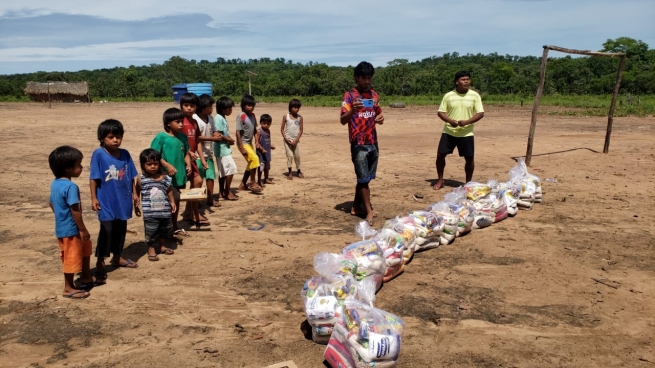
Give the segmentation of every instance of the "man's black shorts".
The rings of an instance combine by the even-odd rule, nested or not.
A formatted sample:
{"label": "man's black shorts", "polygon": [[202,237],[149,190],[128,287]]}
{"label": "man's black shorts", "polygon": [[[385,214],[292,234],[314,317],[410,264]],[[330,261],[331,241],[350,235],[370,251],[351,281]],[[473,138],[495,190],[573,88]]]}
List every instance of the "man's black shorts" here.
{"label": "man's black shorts", "polygon": [[443,132],[438,147],[438,153],[443,155],[452,154],[454,150],[456,146],[460,157],[474,157],[474,136],[460,137],[456,137],[449,135]]}

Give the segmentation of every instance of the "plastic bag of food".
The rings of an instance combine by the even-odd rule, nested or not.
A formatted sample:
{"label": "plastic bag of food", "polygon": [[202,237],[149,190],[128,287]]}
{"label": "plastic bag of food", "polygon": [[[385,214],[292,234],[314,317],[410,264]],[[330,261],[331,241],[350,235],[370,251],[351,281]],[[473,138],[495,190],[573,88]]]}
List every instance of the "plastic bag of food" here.
{"label": "plastic bag of food", "polygon": [[466,195],[468,199],[475,201],[486,196],[491,192],[491,188],[486,184],[475,182],[469,182],[464,185],[464,190],[466,191]]}
{"label": "plastic bag of food", "polygon": [[312,340],[318,343],[326,344],[330,337],[334,324],[341,318],[343,302],[348,299],[356,299],[366,303],[371,304],[375,298],[375,282],[371,279],[365,279],[360,282],[356,281],[352,275],[344,273],[340,273],[328,276],[315,276],[306,281],[300,293],[305,307],[305,311],[308,323],[312,326]]}
{"label": "plastic bag of food", "polygon": [[401,341],[405,323],[398,317],[384,311],[354,300],[344,302],[344,311],[341,319],[335,324],[332,336],[325,351],[324,357],[332,367],[354,368],[375,367],[395,367],[400,351]]}
{"label": "plastic bag of food", "polygon": [[416,232],[417,230],[413,219],[403,219],[399,217],[393,219],[387,220],[383,226],[383,229],[390,229],[395,231],[402,237],[404,246],[403,257],[404,262],[407,263],[411,259],[416,248]]}
{"label": "plastic bag of food", "polygon": [[484,198],[474,202],[473,207],[475,208],[474,215],[474,221],[472,227],[474,229],[480,229],[488,227],[492,225],[495,220],[496,215],[493,209],[493,202],[488,198]]}
{"label": "plastic bag of food", "polygon": [[387,267],[387,270],[383,278],[384,283],[388,282],[404,271],[405,263],[403,256],[405,249],[405,239],[397,232],[391,229],[382,229],[370,239],[376,242],[382,251],[384,256]]}
{"label": "plastic bag of food", "polygon": [[440,241],[444,226],[443,219],[428,211],[413,211],[408,214],[414,221],[418,230],[417,232],[416,247],[416,251],[422,251],[435,248],[440,245]]}
{"label": "plastic bag of food", "polygon": [[322,275],[329,275],[343,273],[349,273],[358,281],[368,278],[372,278],[377,286],[376,290],[380,289],[382,282],[382,278],[386,270],[382,253],[378,246],[372,241],[368,240],[363,242],[354,243],[346,247],[341,254],[337,254],[324,252],[319,253],[314,256],[314,267],[317,272]]}
{"label": "plastic bag of food", "polygon": [[430,205],[426,210],[442,218],[444,226],[440,239],[442,245],[447,245],[453,242],[457,234],[458,230],[459,214],[455,212],[448,202],[443,201]]}
{"label": "plastic bag of food", "polygon": [[514,183],[510,181],[499,184],[498,189],[502,189],[505,190],[505,193],[507,204],[508,215],[511,217],[515,216],[518,212],[518,201],[520,197],[521,187],[520,183]]}

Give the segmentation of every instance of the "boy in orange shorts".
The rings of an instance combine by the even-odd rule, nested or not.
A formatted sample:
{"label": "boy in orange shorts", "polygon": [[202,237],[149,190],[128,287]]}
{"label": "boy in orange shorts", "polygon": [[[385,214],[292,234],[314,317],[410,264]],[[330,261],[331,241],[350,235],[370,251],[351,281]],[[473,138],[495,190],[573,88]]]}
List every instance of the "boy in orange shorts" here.
{"label": "boy in orange shorts", "polygon": [[71,299],[86,299],[90,293],[75,286],[74,277],[76,273],[81,272],[79,284],[93,285],[95,281],[90,271],[90,258],[92,254],[92,246],[89,233],[86,228],[82,216],[82,210],[78,186],[71,181],[71,177],[79,177],[82,172],[82,154],[78,149],[68,146],[62,146],[55,149],[49,156],[49,165],[56,178],[51,185],[50,206],[55,215],[55,234],[58,239],[60,250],[60,256],[62,260],[65,283],[63,297]]}

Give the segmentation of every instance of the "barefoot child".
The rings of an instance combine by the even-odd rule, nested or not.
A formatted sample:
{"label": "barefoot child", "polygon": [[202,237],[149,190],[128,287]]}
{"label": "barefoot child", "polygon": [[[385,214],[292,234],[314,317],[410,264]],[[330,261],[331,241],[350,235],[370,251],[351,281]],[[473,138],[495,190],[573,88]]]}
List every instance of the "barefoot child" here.
{"label": "barefoot child", "polygon": [[[172,213],[176,212],[175,200],[173,195],[172,178],[166,175],[161,172],[161,155],[156,150],[148,148],[142,151],[139,158],[142,174],[137,180],[136,189],[141,196],[141,205],[143,209],[143,214],[146,244],[148,247],[148,261],[159,261],[158,253],[169,255],[175,254],[173,250],[166,247],[166,242],[173,236],[173,230]],[[155,243],[158,243],[158,249],[155,249]],[[138,217],[141,211],[136,211]]]}
{"label": "barefoot child", "polygon": [[213,137],[213,131],[215,131],[215,124],[212,116],[214,100],[211,96],[204,94],[199,97],[199,104],[195,114],[193,116],[198,126],[200,134],[199,141],[201,142],[202,150],[199,149],[199,154],[203,155],[207,168],[204,167],[200,159],[196,159],[196,165],[198,166],[200,177],[206,181],[207,195],[206,205],[214,207],[220,207],[218,200],[214,202],[213,196],[216,174],[214,159],[214,152],[213,148],[214,144],[218,139]]}
{"label": "barefoot child", "polygon": [[[259,193],[263,189],[255,182],[256,176],[256,172],[260,165],[258,157],[254,148],[254,143],[253,139],[257,129],[257,121],[253,112],[256,104],[254,97],[248,94],[242,95],[241,105],[242,113],[236,118],[236,126],[237,146],[240,152],[248,164],[238,190],[249,190],[254,193]],[[250,178],[250,184],[248,184],[248,178]]]}
{"label": "barefoot child", "polygon": [[378,94],[370,88],[374,72],[373,64],[363,61],[354,68],[355,87],[345,93],[342,102],[340,123],[348,126],[351,156],[357,179],[353,204],[351,211],[352,215],[364,216],[372,227],[374,214],[370,201],[370,191],[369,184],[371,180],[375,179],[378,160],[378,145],[376,125],[382,125],[385,120],[380,107]]}
{"label": "barefoot child", "polygon": [[113,119],[104,120],[98,127],[97,136],[101,146],[92,153],[90,168],[90,188],[92,209],[97,212],[100,228],[95,255],[97,259],[96,266],[97,278],[106,278],[105,258],[113,254],[110,264],[114,267],[138,268],[137,262],[121,257],[124,246],[127,229],[127,220],[132,217],[133,205],[138,206],[139,197],[135,190],[136,168],[129,152],[119,148],[122,142],[124,131],[122,124],[118,121]]}
{"label": "barefoot child", "polygon": [[[201,166],[206,170],[208,167],[203,155],[199,154],[202,152],[202,144],[200,141],[200,131],[198,125],[193,117],[199,104],[199,100],[198,96],[192,93],[184,93],[180,99],[180,109],[184,112],[184,117],[182,133],[186,134],[189,145],[189,153],[191,160],[191,173],[187,178],[190,183],[190,188],[198,188],[202,187],[202,179],[199,172],[199,167],[195,161],[200,160]],[[203,216],[199,215],[198,201],[187,201],[182,217],[183,221],[191,221],[198,228],[202,225],[206,226],[210,224],[208,220]]]}
{"label": "barefoot child", "polygon": [[165,131],[158,134],[151,143],[151,148],[158,152],[161,156],[161,166],[171,179],[171,184],[173,192],[174,202],[172,207],[173,211],[172,220],[174,234],[179,234],[186,235],[186,232],[178,227],[177,219],[179,211],[180,194],[179,190],[185,188],[187,177],[191,172],[191,166],[189,153],[189,143],[186,135],[182,133],[184,114],[180,109],[174,108],[168,108],[163,115],[163,125]]}
{"label": "barefoot child", "polygon": [[49,156],[49,166],[55,177],[50,188],[49,204],[55,216],[55,234],[58,239],[65,281],[63,293],[63,298],[78,299],[87,298],[90,294],[86,291],[77,288],[74,284],[74,277],[76,273],[81,272],[80,282],[87,284],[94,282],[90,269],[90,259],[92,252],[92,246],[89,233],[86,228],[82,216],[82,210],[78,186],[72,182],[71,178],[80,176],[82,172],[82,163],[83,156],[81,152],[75,148],[68,146],[62,146],[55,149]]}
{"label": "barefoot child", "polygon": [[304,178],[304,175],[302,174],[300,165],[301,159],[301,152],[299,144],[299,140],[303,133],[303,117],[298,114],[299,110],[301,106],[301,102],[297,99],[292,99],[289,103],[289,113],[283,116],[281,130],[284,141],[285,152],[287,157],[287,164],[288,168],[287,179],[292,180],[292,165],[295,160],[298,178]]}
{"label": "barefoot child", "polygon": [[[269,175],[271,158],[271,150],[276,148],[271,144],[270,131],[270,127],[272,123],[272,119],[270,115],[266,114],[261,114],[260,121],[261,127],[256,134],[255,139],[257,153],[260,163],[260,167],[258,171],[258,183],[262,188],[266,186],[266,184],[274,184],[274,182],[269,179]],[[264,180],[262,183],[262,171],[264,174]]]}
{"label": "barefoot child", "polygon": [[235,140],[229,136],[229,127],[225,116],[231,115],[234,103],[230,98],[223,96],[216,103],[216,108],[217,114],[215,118],[215,129],[213,136],[222,140],[214,143],[214,152],[217,158],[217,162],[219,177],[219,195],[225,199],[234,201],[239,199],[233,194],[230,189],[233,177],[237,172],[237,167],[231,155],[232,152],[230,146],[235,144]]}

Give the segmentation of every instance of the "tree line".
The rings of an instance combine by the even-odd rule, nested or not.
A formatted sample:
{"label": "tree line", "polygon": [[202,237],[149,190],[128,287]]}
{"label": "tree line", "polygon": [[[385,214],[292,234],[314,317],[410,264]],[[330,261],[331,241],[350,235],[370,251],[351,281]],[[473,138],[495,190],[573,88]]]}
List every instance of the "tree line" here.
{"label": "tree line", "polygon": [[[353,86],[353,66],[343,67],[311,62],[304,64],[281,58],[240,59],[190,60],[175,56],[160,64],[67,72],[41,72],[7,75],[0,75],[0,96],[23,98],[26,82],[64,81],[69,82],[88,81],[92,97],[136,99],[172,97],[171,86],[180,83],[209,82],[213,84],[213,95],[223,95],[238,96],[248,91],[247,70],[259,75],[252,78],[252,91],[255,96],[338,96]],[[380,94],[403,96],[420,95],[441,95],[453,88],[453,76],[457,70],[470,70],[473,88],[484,94],[504,94],[531,95],[535,93],[539,77],[541,57],[491,54],[459,54],[455,52],[411,62],[406,59],[398,59],[388,62],[386,66],[377,68],[373,86]],[[619,58],[562,56],[549,58],[545,94],[612,94]],[[621,87],[623,93],[640,94],[655,94],[655,51],[642,41],[624,37],[606,40],[601,51],[610,52],[626,52],[628,56]]]}

